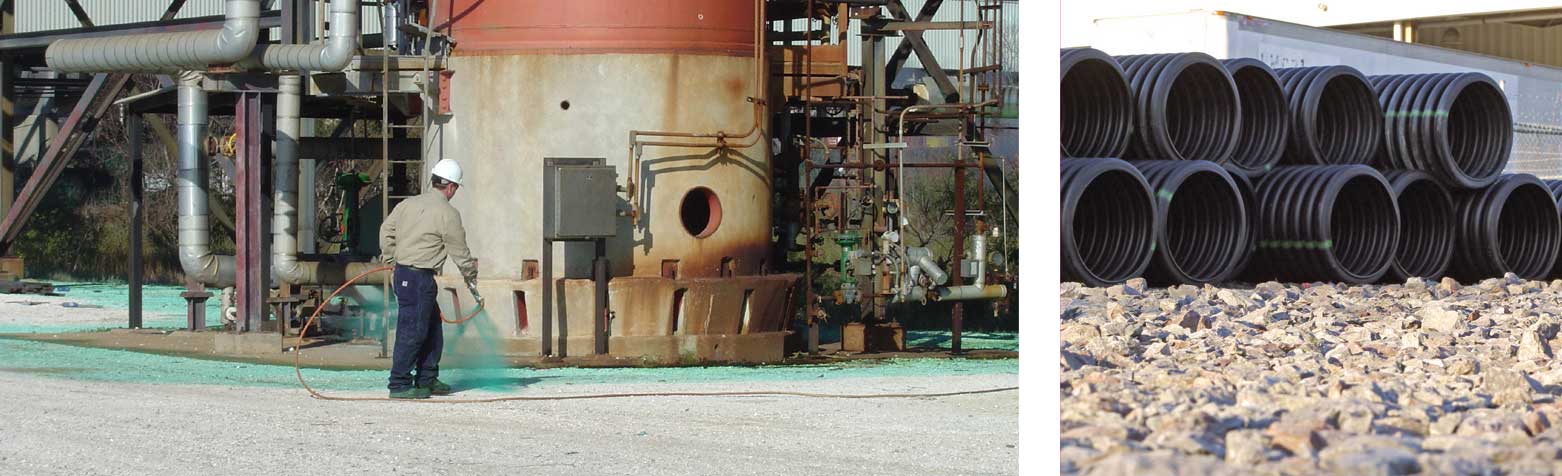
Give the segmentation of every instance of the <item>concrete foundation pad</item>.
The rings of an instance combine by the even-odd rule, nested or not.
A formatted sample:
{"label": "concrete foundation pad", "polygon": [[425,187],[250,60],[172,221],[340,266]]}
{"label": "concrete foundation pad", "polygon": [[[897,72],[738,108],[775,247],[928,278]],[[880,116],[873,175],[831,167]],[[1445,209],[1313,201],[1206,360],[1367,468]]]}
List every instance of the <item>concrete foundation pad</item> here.
{"label": "concrete foundation pad", "polygon": [[283,351],[282,341],[278,335],[273,333],[239,333],[223,332],[214,334],[214,351],[219,354],[232,355],[263,355],[278,354]]}
{"label": "concrete foundation pad", "polygon": [[745,364],[781,362],[784,358],[782,345],[787,332],[723,335],[632,336],[617,336],[610,338],[609,347],[611,355],[640,359],[652,364],[741,363]]}

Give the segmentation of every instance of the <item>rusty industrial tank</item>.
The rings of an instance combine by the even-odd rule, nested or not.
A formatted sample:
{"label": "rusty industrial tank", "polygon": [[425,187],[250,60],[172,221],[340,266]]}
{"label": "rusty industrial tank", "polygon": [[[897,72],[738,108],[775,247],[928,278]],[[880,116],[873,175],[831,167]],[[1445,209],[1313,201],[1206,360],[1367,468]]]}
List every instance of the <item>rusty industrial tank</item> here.
{"label": "rusty industrial tank", "polygon": [[[480,264],[479,288],[488,300],[490,331],[508,338],[514,352],[533,352],[539,344],[540,284],[537,271],[542,249],[543,160],[550,157],[601,157],[615,169],[624,188],[617,236],[606,242],[611,263],[609,348],[614,355],[683,360],[752,361],[779,358],[795,275],[766,274],[772,233],[770,141],[763,124],[763,79],[755,68],[763,64],[756,46],[757,2],[738,0],[506,0],[456,0],[440,5],[439,23],[447,25],[456,44],[448,61],[449,79],[441,89],[449,108],[426,139],[426,164],[442,156],[461,162],[467,181],[452,203],[462,212],[470,245]],[[592,244],[556,244],[554,274],[566,278],[557,305],[568,356],[592,351]],[[449,313],[464,288],[454,272],[445,272],[443,306]]]}

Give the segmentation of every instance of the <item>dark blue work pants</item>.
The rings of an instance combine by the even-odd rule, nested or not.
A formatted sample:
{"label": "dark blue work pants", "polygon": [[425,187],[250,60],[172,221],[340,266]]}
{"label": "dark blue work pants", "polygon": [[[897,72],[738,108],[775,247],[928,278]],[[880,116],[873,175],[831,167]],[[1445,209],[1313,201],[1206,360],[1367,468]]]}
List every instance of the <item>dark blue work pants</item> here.
{"label": "dark blue work pants", "polygon": [[[432,271],[402,266],[395,266],[392,285],[398,303],[397,324],[392,366],[388,386],[391,391],[402,391],[410,388],[415,384],[425,386],[437,378],[443,343],[443,337],[437,305],[437,288]],[[415,367],[417,371],[416,379],[411,375]]]}

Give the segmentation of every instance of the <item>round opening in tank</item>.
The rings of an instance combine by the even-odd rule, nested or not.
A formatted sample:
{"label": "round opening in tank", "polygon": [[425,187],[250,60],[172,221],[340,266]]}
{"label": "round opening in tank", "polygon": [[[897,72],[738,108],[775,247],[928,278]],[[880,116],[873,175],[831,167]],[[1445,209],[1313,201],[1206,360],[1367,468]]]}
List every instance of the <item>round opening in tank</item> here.
{"label": "round opening in tank", "polygon": [[680,215],[682,223],[686,231],[697,238],[705,238],[714,233],[720,225],[722,214],[721,204],[716,194],[708,188],[698,187],[689,191],[683,199],[680,208]]}
{"label": "round opening in tank", "polygon": [[571,105],[569,101],[565,100],[560,102],[560,107],[562,110],[566,110],[570,109]]}

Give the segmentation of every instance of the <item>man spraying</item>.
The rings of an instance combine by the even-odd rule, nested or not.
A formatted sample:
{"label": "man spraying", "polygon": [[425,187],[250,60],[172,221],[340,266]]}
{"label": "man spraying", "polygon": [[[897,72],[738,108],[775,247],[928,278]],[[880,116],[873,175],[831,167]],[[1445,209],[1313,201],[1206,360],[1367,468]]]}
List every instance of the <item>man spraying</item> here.
{"label": "man spraying", "polygon": [[384,262],[395,265],[391,282],[398,304],[396,337],[388,386],[391,398],[424,399],[432,395],[447,395],[452,391],[448,385],[438,380],[438,365],[442,354],[443,335],[436,301],[437,289],[434,276],[442,269],[447,257],[454,261],[480,307],[484,303],[476,291],[477,262],[471,255],[459,212],[448,202],[462,185],[461,167],[453,160],[443,158],[432,168],[431,189],[397,205],[381,226],[379,241]]}

